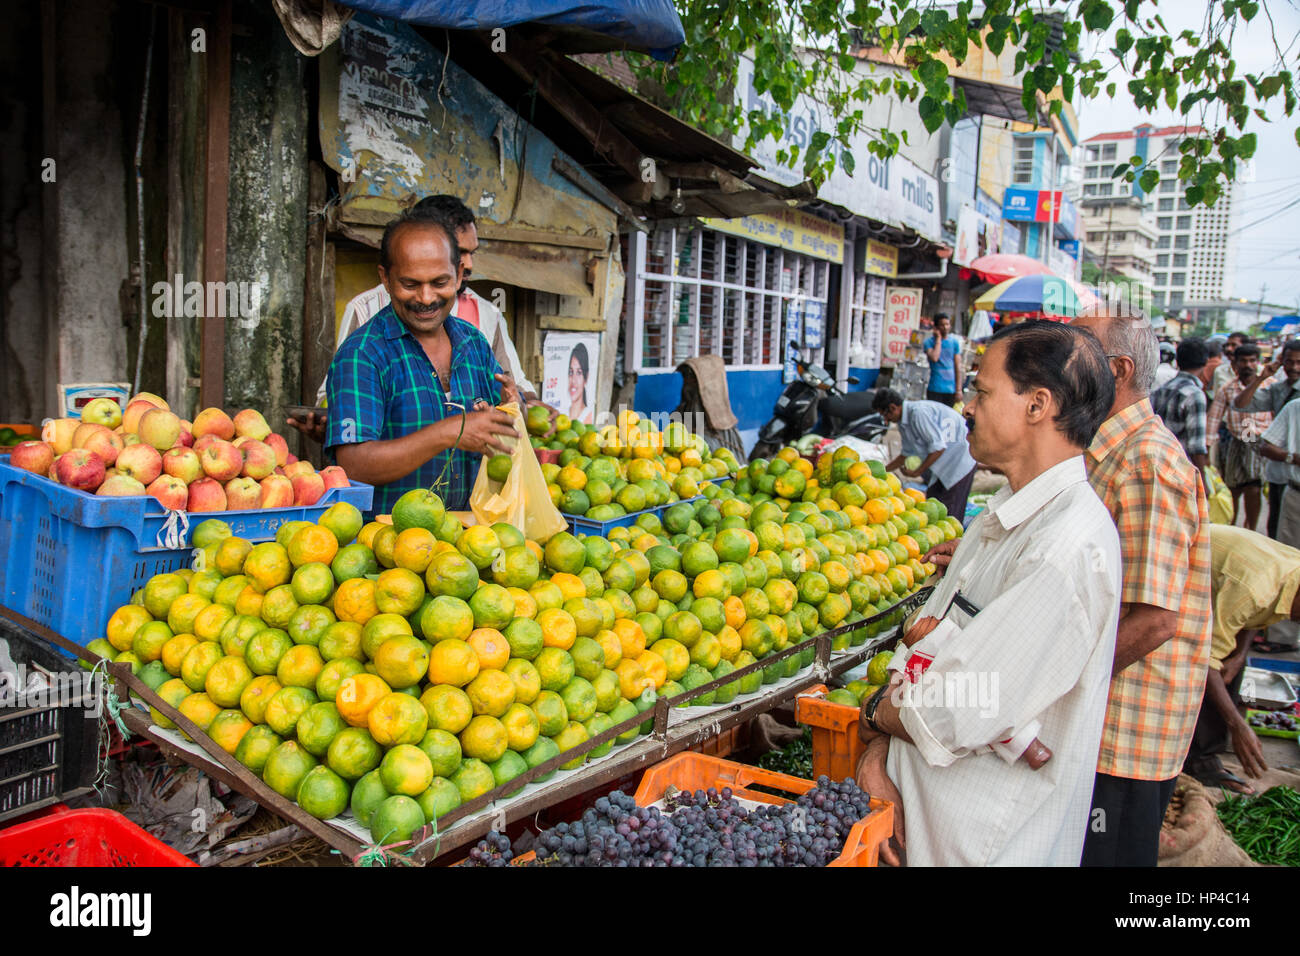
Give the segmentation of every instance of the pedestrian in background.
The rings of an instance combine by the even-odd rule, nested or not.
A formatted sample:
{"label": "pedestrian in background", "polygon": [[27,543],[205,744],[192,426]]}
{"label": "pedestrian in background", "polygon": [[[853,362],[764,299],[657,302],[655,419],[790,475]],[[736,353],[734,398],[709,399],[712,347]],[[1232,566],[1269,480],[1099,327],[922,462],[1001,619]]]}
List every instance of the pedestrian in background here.
{"label": "pedestrian in background", "polygon": [[[1283,408],[1300,396],[1300,340],[1292,339],[1284,344],[1277,358],[1264,366],[1256,377],[1244,387],[1233,401],[1233,406],[1241,411],[1271,413],[1276,419]],[[1271,459],[1264,467],[1264,478],[1268,483],[1269,512],[1267,528],[1269,537],[1277,539],[1283,499],[1288,480],[1286,466],[1276,459]],[[1271,381],[1279,370],[1284,371],[1284,377]]]}
{"label": "pedestrian in background", "polygon": [[1206,433],[1207,404],[1204,385],[1208,361],[1208,351],[1205,343],[1196,337],[1181,340],[1176,351],[1178,373],[1169,381],[1151,394],[1150,403],[1155,413],[1180,442],[1188,458],[1200,469],[1208,465],[1208,451]]}
{"label": "pedestrian in background", "polygon": [[1211,404],[1207,417],[1206,438],[1213,446],[1217,441],[1222,476],[1234,499],[1234,506],[1242,508],[1245,516],[1245,527],[1253,530],[1257,527],[1261,510],[1265,460],[1258,454],[1258,442],[1273,420],[1270,412],[1246,412],[1234,407],[1235,397],[1257,376],[1260,357],[1259,347],[1250,343],[1242,343],[1235,348],[1231,365],[1235,376],[1221,386]]}
{"label": "pedestrian in background", "polygon": [[942,403],[952,408],[962,395],[963,375],[960,356],[961,346],[951,333],[951,321],[946,313],[938,313],[934,320],[934,333],[924,341],[923,346],[930,364],[930,377],[926,396],[927,400]]}

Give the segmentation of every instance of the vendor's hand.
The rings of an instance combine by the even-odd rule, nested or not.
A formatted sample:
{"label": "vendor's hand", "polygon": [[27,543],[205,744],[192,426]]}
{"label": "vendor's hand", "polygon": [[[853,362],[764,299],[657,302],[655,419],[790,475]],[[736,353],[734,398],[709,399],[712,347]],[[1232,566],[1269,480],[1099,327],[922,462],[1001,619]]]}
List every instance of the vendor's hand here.
{"label": "vendor's hand", "polygon": [[899,850],[906,850],[902,797],[887,773],[886,763],[890,738],[881,736],[872,741],[866,748],[857,768],[856,781],[859,787],[871,797],[884,800],[894,804],[894,839],[897,843],[897,849],[890,840],[881,845],[880,859],[893,866],[902,866]]}
{"label": "vendor's hand", "polygon": [[512,402],[516,403],[522,409],[524,404],[521,398],[517,387],[512,377],[508,373],[497,373],[494,377],[497,382],[501,385],[501,404]]}
{"label": "vendor's hand", "polygon": [[952,556],[957,548],[960,539],[954,539],[949,541],[942,542],[931,549],[922,557],[922,563],[933,563],[937,567],[934,575],[936,579],[941,577],[952,560]]}
{"label": "vendor's hand", "polygon": [[1260,740],[1243,718],[1239,716],[1233,721],[1230,729],[1233,751],[1240,761],[1244,771],[1253,778],[1259,778],[1268,768],[1264,760]]}
{"label": "vendor's hand", "polygon": [[[512,449],[504,440],[517,441],[520,437],[514,428],[512,416],[491,406],[468,413],[464,416],[464,428],[457,444],[460,449],[481,454],[510,453]],[[460,423],[453,417],[447,420],[454,430],[453,434],[460,429]]]}
{"label": "vendor's hand", "polygon": [[900,470],[903,475],[910,478],[918,478],[924,473],[919,470],[915,471],[905,467]]}
{"label": "vendor's hand", "polygon": [[324,444],[328,421],[328,416],[326,412],[309,412],[304,418],[294,417],[286,418],[286,423],[308,438],[320,444]]}

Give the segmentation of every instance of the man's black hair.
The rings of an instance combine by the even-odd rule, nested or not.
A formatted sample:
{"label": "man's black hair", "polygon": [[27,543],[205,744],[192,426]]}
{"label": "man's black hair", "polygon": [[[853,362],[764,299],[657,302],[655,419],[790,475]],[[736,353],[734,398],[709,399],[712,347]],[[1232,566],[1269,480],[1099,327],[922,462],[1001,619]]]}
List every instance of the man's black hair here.
{"label": "man's black hair", "polygon": [[1245,343],[1238,345],[1234,353],[1233,358],[1234,363],[1237,359],[1253,357],[1259,358],[1262,352],[1257,345],[1246,341]]}
{"label": "man's black hair", "polygon": [[1279,353],[1279,357],[1284,360],[1287,353],[1294,351],[1300,351],[1300,339],[1291,339],[1283,344]]}
{"label": "man's black hair", "polygon": [[1209,353],[1205,342],[1198,338],[1186,338],[1179,342],[1176,351],[1176,359],[1179,370],[1185,372],[1195,372],[1205,367],[1209,358]]}
{"label": "man's black hair", "polygon": [[384,231],[380,247],[380,264],[387,272],[391,267],[391,248],[395,235],[404,228],[435,229],[444,235],[449,245],[450,262],[454,270],[459,267],[461,255],[460,247],[455,234],[455,227],[451,226],[443,217],[434,215],[428,210],[422,213],[416,213],[413,208],[389,222]]}
{"label": "man's black hair", "polygon": [[992,342],[1002,342],[1006,345],[1004,365],[1018,393],[1022,394],[1034,388],[1045,388],[1051,393],[1058,410],[1053,420],[1058,428],[1073,445],[1084,449],[1090,445],[1098,429],[1109,415],[1114,399],[1114,378],[1101,343],[1091,332],[1061,323],[1044,320],[1031,320],[1002,328],[994,335]]}
{"label": "man's black hair", "polygon": [[410,214],[418,217],[433,216],[441,219],[457,232],[465,227],[475,225],[476,221],[474,214],[465,203],[455,196],[447,194],[440,194],[423,198],[409,210]]}
{"label": "man's black hair", "polygon": [[904,401],[903,396],[897,391],[891,388],[883,388],[877,390],[874,397],[872,406],[874,411],[881,412],[895,405],[902,406]]}

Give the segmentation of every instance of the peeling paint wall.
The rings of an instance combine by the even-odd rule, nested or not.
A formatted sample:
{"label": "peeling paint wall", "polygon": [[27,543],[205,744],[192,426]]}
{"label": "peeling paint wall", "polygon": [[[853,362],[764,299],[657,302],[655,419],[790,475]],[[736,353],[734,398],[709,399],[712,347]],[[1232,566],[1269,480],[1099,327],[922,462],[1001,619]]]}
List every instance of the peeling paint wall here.
{"label": "peeling paint wall", "polygon": [[306,60],[292,48],[270,6],[245,0],[235,4],[234,20],[249,27],[248,35],[235,35],[233,46],[228,224],[227,281],[255,283],[261,294],[256,317],[226,317],[225,404],[232,409],[252,407],[263,411],[272,427],[280,430],[285,404],[298,404],[300,392],[308,188]]}

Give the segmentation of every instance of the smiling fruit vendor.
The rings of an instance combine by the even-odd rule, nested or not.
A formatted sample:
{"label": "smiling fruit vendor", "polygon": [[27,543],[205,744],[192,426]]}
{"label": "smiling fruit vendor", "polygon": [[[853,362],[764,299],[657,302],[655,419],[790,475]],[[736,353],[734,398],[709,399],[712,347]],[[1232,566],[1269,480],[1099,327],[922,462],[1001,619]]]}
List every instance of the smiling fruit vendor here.
{"label": "smiling fruit vendor", "polygon": [[411,211],[388,224],[381,243],[379,274],[392,302],[342,342],[330,368],[327,391],[330,412],[325,444],[351,478],[375,485],[374,512],[387,514],[400,496],[411,489],[434,487],[450,510],[465,510],[481,454],[509,451],[516,434],[511,417],[493,407],[503,401],[520,401],[513,380],[503,372],[484,336],[469,323],[451,316],[462,277],[456,237],[440,220]]}

